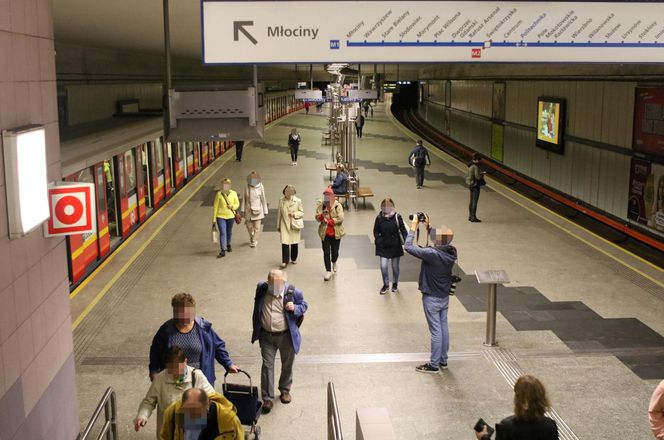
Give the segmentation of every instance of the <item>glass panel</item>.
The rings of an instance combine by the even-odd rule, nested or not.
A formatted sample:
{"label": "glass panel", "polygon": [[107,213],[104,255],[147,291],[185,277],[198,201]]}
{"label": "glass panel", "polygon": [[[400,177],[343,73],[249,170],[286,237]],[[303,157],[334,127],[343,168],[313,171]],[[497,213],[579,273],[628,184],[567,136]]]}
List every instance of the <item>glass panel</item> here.
{"label": "glass panel", "polygon": [[164,167],[163,148],[162,140],[163,139],[159,138],[154,142],[153,146],[155,155],[156,167],[158,173],[162,171]]}
{"label": "glass panel", "polygon": [[127,177],[127,181],[128,191],[133,191],[136,187],[136,173],[134,155],[134,149],[125,152],[125,157]]}
{"label": "glass panel", "polygon": [[97,172],[96,170],[97,178],[96,190],[97,196],[97,209],[100,211],[106,211],[105,202],[106,204],[105,198],[105,194],[106,186],[105,179],[103,171],[103,165],[97,167]]}

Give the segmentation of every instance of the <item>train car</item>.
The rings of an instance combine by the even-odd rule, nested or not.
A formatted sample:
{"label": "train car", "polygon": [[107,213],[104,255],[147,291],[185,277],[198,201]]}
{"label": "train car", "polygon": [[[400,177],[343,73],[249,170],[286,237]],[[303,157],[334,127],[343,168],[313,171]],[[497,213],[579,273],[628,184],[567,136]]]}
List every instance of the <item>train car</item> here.
{"label": "train car", "polygon": [[[163,118],[127,119],[128,124],[61,142],[62,173],[65,181],[94,183],[96,192],[96,227],[94,232],[87,234],[72,234],[67,237],[70,289],[74,288],[102,261],[181,188],[215,160],[235,145],[232,141],[214,142],[190,142],[172,143],[164,141]],[[295,100],[293,90],[266,93],[265,112],[266,122],[271,122],[291,112],[300,110],[303,106]]]}

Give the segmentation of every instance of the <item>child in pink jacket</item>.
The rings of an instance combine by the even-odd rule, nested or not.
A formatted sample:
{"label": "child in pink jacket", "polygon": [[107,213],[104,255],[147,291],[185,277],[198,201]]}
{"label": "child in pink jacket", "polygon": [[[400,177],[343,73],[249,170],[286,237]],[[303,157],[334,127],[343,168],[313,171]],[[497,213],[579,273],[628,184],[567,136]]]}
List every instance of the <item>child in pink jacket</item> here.
{"label": "child in pink jacket", "polygon": [[648,410],[651,429],[654,435],[657,440],[664,440],[664,380],[659,383],[659,384],[653,393]]}

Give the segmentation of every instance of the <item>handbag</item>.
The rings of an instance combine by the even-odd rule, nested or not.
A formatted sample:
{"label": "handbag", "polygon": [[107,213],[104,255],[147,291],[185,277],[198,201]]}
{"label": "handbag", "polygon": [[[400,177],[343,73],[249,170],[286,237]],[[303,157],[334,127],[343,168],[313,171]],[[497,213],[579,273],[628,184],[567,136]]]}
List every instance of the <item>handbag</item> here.
{"label": "handbag", "polygon": [[486,182],[483,175],[481,175],[478,181],[478,185],[481,186],[485,186],[486,184]]}
{"label": "handbag", "polygon": [[224,199],[227,207],[229,208],[234,215],[234,219],[236,224],[240,224],[242,219],[241,214],[237,212],[232,208],[227,199],[225,194],[224,193],[220,191],[220,193]]}
{"label": "handbag", "polygon": [[218,233],[217,228],[215,224],[212,225],[211,234],[211,241],[214,243],[218,243]]}
{"label": "handbag", "polygon": [[303,218],[297,218],[291,217],[290,223],[291,229],[296,230],[298,231],[303,229],[304,225],[304,223]]}

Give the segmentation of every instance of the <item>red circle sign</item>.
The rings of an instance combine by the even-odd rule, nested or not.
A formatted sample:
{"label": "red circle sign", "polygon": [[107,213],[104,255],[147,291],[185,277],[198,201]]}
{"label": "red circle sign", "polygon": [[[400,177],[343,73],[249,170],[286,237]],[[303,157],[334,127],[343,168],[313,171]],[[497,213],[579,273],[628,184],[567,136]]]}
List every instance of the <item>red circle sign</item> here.
{"label": "red circle sign", "polygon": [[74,224],[80,220],[85,210],[83,205],[80,199],[70,195],[66,195],[57,202],[54,210],[58,222],[68,225]]}

